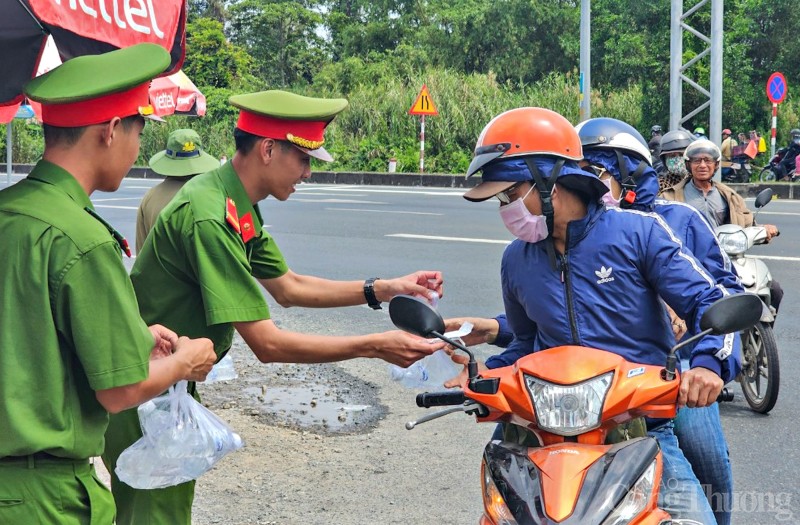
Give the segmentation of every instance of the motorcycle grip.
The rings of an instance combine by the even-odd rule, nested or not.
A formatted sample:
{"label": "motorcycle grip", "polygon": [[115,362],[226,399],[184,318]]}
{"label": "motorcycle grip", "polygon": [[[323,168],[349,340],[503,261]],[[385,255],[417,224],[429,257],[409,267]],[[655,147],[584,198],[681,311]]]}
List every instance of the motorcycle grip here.
{"label": "motorcycle grip", "polygon": [[418,407],[428,408],[435,406],[440,406],[459,405],[464,403],[466,399],[463,390],[453,390],[455,391],[439,392],[430,392],[421,393],[416,396],[416,403]]}

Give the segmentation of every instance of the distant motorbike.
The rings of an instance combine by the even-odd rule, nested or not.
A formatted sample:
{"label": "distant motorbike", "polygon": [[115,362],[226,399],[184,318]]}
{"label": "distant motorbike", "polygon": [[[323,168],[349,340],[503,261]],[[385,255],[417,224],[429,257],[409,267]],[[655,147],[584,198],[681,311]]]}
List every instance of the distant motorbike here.
{"label": "distant motorbike", "polygon": [[[746,252],[753,246],[767,242],[766,229],[762,226],[753,226],[745,228],[731,224],[718,226],[716,231],[721,247],[730,257],[734,268],[747,292],[757,295],[762,300],[762,312],[760,320],[752,327],[741,332],[742,342],[742,371],[738,379],[745,398],[752,409],[760,413],[768,413],[775,405],[778,398],[780,381],[779,359],[777,346],[773,332],[776,311],[772,304],[770,285],[772,280],[771,274],[764,261],[754,256],[746,256]],[[755,209],[760,209],[772,200],[772,188],[767,188],[758,194],[755,200]]]}
{"label": "distant motorbike", "polygon": [[721,176],[724,183],[745,183],[750,181],[752,174],[752,167],[750,163],[750,158],[745,154],[733,156],[731,159],[731,164],[730,168],[723,168]]}
{"label": "distant motorbike", "polygon": [[418,407],[453,406],[405,424],[409,430],[422,423],[456,412],[474,415],[479,423],[507,422],[527,429],[536,437],[537,447],[493,439],[484,447],[481,475],[484,512],[479,521],[479,525],[701,525],[694,521],[674,519],[657,506],[663,461],[657,441],[651,437],[639,437],[613,444],[604,444],[608,433],[617,426],[640,416],[674,418],[680,385],[676,350],[710,333],[721,334],[744,329],[757,321],[760,302],[753,294],[735,294],[719,300],[706,310],[700,324],[703,331],[673,347],[663,366],[643,365],[626,361],[622,356],[602,350],[577,346],[562,346],[526,355],[512,365],[478,373],[478,365],[469,349],[442,335],[445,325],[440,315],[424,301],[410,296],[395,296],[388,305],[391,319],[398,328],[426,338],[437,337],[469,354],[468,377],[461,390],[416,395]]}
{"label": "distant motorbike", "polygon": [[784,177],[788,177],[787,181],[794,182],[800,180],[800,173],[795,173],[794,169],[789,170],[786,174],[782,174],[778,166],[788,150],[788,147],[784,147],[777,150],[777,151],[770,161],[767,166],[763,167],[759,173],[758,178],[761,182],[772,182],[783,178]]}

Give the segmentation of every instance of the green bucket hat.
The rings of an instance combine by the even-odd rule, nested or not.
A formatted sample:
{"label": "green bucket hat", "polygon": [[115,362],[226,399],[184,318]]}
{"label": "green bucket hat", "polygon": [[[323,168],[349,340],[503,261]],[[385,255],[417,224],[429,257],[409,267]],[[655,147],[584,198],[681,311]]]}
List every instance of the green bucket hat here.
{"label": "green bucket hat", "polygon": [[189,176],[207,172],[219,167],[220,163],[216,158],[208,154],[203,150],[200,136],[194,131],[190,129],[179,129],[169,133],[166,150],[161,151],[152,156],[149,161],[150,168],[159,175],[168,176]]}

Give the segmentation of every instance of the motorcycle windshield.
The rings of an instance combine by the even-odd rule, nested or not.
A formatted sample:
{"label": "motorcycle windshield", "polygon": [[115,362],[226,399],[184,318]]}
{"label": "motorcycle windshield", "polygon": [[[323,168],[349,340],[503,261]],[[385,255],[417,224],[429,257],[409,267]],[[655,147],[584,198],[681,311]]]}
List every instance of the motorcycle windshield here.
{"label": "motorcycle windshield", "polygon": [[[572,449],[579,454],[586,452],[599,458],[586,466],[582,477],[580,472],[560,472],[558,477],[553,477],[554,472],[544,473],[530,458],[532,449],[511,443],[494,441],[485,446],[484,456],[487,467],[507,506],[519,525],[600,525],[623,499],[631,488],[653,462],[659,451],[656,439],[646,437],[633,439],[612,446],[582,445],[576,443]],[[562,498],[575,494],[571,513],[559,522],[548,516],[546,510],[549,506],[545,500],[545,493],[558,495]],[[550,487],[556,489],[546,491],[544,487],[546,483],[563,483],[564,487]],[[603,454],[596,454],[599,448],[608,450]],[[579,488],[571,487],[582,478]],[[550,446],[538,450],[547,451]],[[556,449],[563,452],[563,446]]]}

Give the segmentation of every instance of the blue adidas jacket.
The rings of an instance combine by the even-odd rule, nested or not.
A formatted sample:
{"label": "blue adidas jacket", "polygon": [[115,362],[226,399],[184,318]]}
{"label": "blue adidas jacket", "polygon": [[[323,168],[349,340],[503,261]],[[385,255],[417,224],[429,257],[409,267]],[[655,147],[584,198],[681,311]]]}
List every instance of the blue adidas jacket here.
{"label": "blue adidas jacket", "polygon": [[[566,254],[559,259],[560,268],[553,270],[549,264],[544,242],[533,244],[515,240],[505,251],[502,263],[503,294],[509,329],[515,336],[505,352],[486,361],[490,368],[509,365],[530,352],[566,344],[578,344],[612,351],[633,362],[663,366],[669,349],[675,343],[668,317],[659,300],[663,298],[687,323],[690,333],[699,332],[699,319],[707,307],[727,293],[682,246],[681,242],[658,215],[630,210],[623,210],[590,204],[587,216],[569,224]],[[700,366],[713,370],[728,382],[738,371],[733,361],[728,359],[733,350],[732,341],[725,341],[723,336],[707,336],[698,342],[691,355],[691,367]]]}

